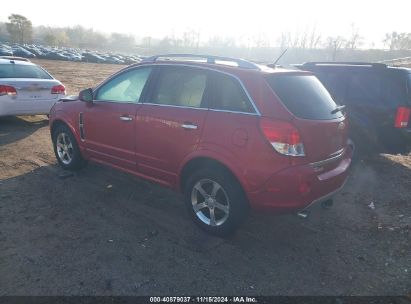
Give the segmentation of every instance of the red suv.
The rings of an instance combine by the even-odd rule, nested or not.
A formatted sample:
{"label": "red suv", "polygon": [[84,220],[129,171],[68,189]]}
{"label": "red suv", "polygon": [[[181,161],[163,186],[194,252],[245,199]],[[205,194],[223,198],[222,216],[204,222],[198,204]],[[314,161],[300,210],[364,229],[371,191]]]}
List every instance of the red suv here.
{"label": "red suv", "polygon": [[50,111],[50,125],[55,154],[60,165],[65,169],[79,169],[89,160],[104,164],[182,191],[191,216],[200,227],[213,234],[225,235],[235,230],[247,213],[249,207],[280,212],[298,212],[313,204],[327,199],[344,185],[353,153],[347,142],[346,118],[322,84],[309,72],[267,68],[241,59],[194,55],[163,55],[149,58],[138,64],[130,66],[113,75],[95,88],[83,90],[78,98],[61,100]]}

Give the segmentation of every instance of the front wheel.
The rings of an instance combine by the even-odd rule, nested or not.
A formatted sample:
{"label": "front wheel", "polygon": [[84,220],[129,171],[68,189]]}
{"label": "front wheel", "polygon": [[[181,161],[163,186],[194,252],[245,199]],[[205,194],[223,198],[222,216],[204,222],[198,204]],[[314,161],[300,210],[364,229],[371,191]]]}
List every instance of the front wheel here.
{"label": "front wheel", "polygon": [[185,203],[192,218],[197,225],[202,229],[211,234],[219,236],[226,236],[232,234],[238,227],[246,216],[248,208],[248,204],[242,189],[240,185],[232,175],[223,170],[202,169],[191,176],[188,181],[185,191]]}
{"label": "front wheel", "polygon": [[65,125],[59,125],[53,132],[53,144],[55,155],[60,165],[63,169],[70,170],[77,170],[83,167],[86,163],[82,156],[78,146],[75,138],[70,129]]}

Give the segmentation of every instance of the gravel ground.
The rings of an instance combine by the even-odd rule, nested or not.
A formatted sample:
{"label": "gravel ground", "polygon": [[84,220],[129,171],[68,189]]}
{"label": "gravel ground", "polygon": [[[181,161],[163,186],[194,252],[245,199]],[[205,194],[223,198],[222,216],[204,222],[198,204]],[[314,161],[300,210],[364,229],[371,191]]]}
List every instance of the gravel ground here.
{"label": "gravel ground", "polygon": [[306,220],[289,215],[252,214],[236,235],[228,239],[220,239],[206,235],[191,222],[177,193],[112,169],[92,164],[76,174],[65,176],[56,164],[49,133],[47,120],[43,116],[0,118],[0,295],[181,295],[185,294],[310,295],[405,295],[411,292],[411,253],[410,240],[411,216],[411,155],[401,156],[380,155],[374,159],[359,161],[353,166],[350,179],[345,189],[336,197],[334,206],[327,210],[316,208]]}

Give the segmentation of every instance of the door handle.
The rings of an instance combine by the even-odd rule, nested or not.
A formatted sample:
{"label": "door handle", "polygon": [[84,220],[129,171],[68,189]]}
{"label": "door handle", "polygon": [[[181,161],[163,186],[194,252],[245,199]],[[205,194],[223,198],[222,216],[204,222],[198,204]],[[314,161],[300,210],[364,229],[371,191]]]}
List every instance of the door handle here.
{"label": "door handle", "polygon": [[186,123],[181,124],[181,127],[184,129],[190,130],[194,130],[198,129],[198,126],[188,122]]}
{"label": "door handle", "polygon": [[134,119],[132,117],[128,116],[120,116],[120,120],[123,121],[131,121]]}

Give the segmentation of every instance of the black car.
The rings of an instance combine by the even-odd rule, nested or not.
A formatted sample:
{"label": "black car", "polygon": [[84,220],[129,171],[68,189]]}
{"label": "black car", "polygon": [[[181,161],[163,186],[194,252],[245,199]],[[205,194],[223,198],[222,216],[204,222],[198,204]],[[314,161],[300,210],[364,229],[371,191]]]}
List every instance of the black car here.
{"label": "black car", "polygon": [[345,111],[349,114],[350,135],[356,147],[362,152],[390,152],[395,153],[408,152],[411,146],[411,122],[410,118],[411,106],[411,69],[398,67],[393,67],[378,63],[338,62],[310,62],[295,66],[301,69],[313,72],[328,90],[338,105],[346,105]]}

